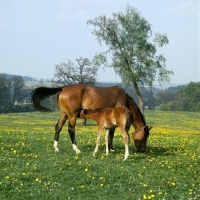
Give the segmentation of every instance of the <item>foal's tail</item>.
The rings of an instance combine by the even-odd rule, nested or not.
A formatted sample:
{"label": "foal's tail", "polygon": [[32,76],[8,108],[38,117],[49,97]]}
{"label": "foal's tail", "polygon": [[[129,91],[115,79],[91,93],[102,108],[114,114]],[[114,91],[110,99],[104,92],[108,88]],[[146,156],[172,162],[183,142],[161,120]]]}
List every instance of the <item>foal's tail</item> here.
{"label": "foal's tail", "polygon": [[36,109],[36,110],[45,112],[50,111],[51,111],[50,109],[46,108],[40,104],[42,100],[46,99],[46,98],[59,92],[62,91],[62,87],[56,88],[39,87],[34,90],[33,89],[31,101],[33,105]]}

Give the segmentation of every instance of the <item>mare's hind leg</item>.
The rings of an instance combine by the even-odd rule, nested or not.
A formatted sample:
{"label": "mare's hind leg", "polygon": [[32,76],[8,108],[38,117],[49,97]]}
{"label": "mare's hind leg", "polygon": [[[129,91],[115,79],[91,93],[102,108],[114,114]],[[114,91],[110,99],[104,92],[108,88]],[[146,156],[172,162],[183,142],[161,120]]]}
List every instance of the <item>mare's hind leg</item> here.
{"label": "mare's hind leg", "polygon": [[55,148],[55,151],[59,151],[58,147],[59,135],[59,134],[62,129],[62,128],[66,121],[68,117],[67,116],[65,113],[61,112],[60,115],[60,117],[55,127],[55,138],[53,147]]}
{"label": "mare's hind leg", "polygon": [[76,117],[69,117],[69,121],[68,132],[70,136],[73,148],[74,151],[75,149],[77,155],[78,153],[79,155],[80,151],[77,146],[75,138],[75,129],[76,121]]}

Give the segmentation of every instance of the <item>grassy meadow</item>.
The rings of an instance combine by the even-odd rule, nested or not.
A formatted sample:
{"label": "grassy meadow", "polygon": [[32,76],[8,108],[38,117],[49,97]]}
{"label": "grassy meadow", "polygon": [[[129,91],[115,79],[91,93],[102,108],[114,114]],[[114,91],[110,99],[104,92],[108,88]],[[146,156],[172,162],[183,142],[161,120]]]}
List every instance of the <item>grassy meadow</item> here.
{"label": "grassy meadow", "polygon": [[[76,138],[81,154],[76,155],[67,132],[67,121],[60,135],[59,147],[60,151],[55,153],[53,146],[54,134],[54,128],[59,116],[58,112],[46,113],[32,112],[34,113],[4,114],[0,115],[0,200],[37,199],[57,200],[68,199],[72,199],[76,200],[89,199],[93,200],[102,199],[114,199],[118,200],[125,199],[135,200],[144,199],[200,199],[200,113],[174,112],[146,111],[145,116],[148,125],[152,125],[153,129],[151,131],[147,146],[147,151],[142,154],[136,152],[131,133],[130,150],[130,156],[128,160],[123,161],[124,153],[124,143],[120,132],[117,128],[114,139],[114,145],[115,151],[106,157],[105,152],[105,131],[103,135],[97,156],[92,156],[97,135],[97,127],[94,121],[88,121],[86,127],[82,127],[80,118],[77,122],[76,131]],[[130,132],[134,132],[132,127]]]}

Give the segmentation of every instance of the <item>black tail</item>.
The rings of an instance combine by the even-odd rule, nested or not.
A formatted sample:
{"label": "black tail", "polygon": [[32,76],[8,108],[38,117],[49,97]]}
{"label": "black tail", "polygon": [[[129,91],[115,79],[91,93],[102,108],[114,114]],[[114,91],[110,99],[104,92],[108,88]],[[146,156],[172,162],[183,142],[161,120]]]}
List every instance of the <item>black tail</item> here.
{"label": "black tail", "polygon": [[59,92],[62,91],[62,87],[56,88],[39,87],[34,90],[33,89],[31,101],[33,105],[36,109],[36,110],[45,112],[50,111],[51,111],[50,109],[46,108],[40,104],[42,100],[46,99],[46,98]]}

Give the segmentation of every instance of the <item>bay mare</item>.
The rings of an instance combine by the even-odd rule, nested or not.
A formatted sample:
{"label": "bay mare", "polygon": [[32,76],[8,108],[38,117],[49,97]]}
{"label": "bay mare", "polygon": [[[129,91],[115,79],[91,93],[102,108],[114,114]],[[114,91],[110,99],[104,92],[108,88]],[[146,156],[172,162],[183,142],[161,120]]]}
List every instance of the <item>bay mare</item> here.
{"label": "bay mare", "polygon": [[[135,131],[133,134],[133,138],[136,148],[138,152],[143,152],[146,150],[146,146],[150,128],[146,124],[143,116],[138,107],[131,97],[127,94],[120,88],[116,86],[112,87],[99,87],[91,86],[84,84],[74,84],[56,88],[40,87],[35,89],[32,94],[32,103],[36,110],[41,111],[51,111],[51,110],[41,105],[41,101],[52,95],[58,94],[58,105],[60,113],[60,117],[55,127],[55,136],[54,145],[55,151],[58,151],[59,134],[61,130],[67,119],[69,120],[68,128],[68,132],[70,136],[73,148],[77,154],[81,152],[80,151],[77,146],[75,138],[75,131],[76,119],[79,117],[81,110],[85,109],[87,110],[91,110],[99,108],[112,108],[118,106],[124,106],[130,110],[132,114],[131,124],[135,127]],[[109,136],[109,148],[113,147],[112,146],[112,141],[114,134],[115,128],[110,129]]]}

